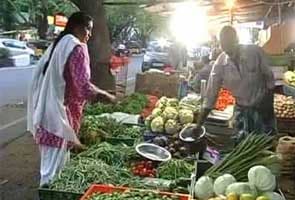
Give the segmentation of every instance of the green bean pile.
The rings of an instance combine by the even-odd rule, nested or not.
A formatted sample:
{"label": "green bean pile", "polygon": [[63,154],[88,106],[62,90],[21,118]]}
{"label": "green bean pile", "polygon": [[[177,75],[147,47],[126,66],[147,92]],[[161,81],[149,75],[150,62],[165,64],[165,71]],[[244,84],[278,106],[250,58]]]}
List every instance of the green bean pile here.
{"label": "green bean pile", "polygon": [[96,193],[90,196],[87,200],[179,200],[179,197],[175,196],[168,197],[167,195],[162,196],[154,192],[150,192],[134,191],[126,191],[128,192],[121,193],[117,192],[113,193],[101,194],[103,193]]}
{"label": "green bean pile", "polygon": [[111,184],[120,186],[133,185],[137,185],[137,182],[140,182],[140,180],[132,175],[129,170],[121,167],[110,166],[102,161],[90,158],[81,157],[77,156],[66,165],[62,171],[58,174],[50,185],[50,189],[54,189],[55,190],[72,192],[83,193],[91,184],[96,183]]}
{"label": "green bean pile", "polygon": [[99,159],[105,162],[106,164],[114,166],[126,166],[127,161],[133,160],[137,158],[137,154],[134,147],[131,147],[123,145],[112,145],[108,143],[104,142],[103,143],[97,144],[92,146],[85,151],[79,154],[78,156],[83,157],[87,157],[95,159]]}
{"label": "green bean pile", "polygon": [[166,162],[162,163],[161,163],[158,169],[158,177],[164,179],[171,180],[175,180],[179,178],[186,178],[190,177],[194,169],[194,165],[191,164],[184,160],[174,159],[172,159]]}

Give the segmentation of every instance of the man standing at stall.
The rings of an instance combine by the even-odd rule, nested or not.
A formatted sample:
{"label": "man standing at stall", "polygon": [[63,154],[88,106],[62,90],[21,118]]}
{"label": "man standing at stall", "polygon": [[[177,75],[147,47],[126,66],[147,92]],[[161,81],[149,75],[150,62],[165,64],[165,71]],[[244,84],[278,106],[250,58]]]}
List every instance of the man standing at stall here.
{"label": "man standing at stall", "polygon": [[214,107],[219,91],[222,86],[231,91],[236,100],[234,128],[234,137],[237,142],[244,136],[254,131],[259,134],[259,133],[276,134],[276,124],[273,105],[273,100],[274,78],[272,72],[268,66],[266,56],[261,48],[255,45],[239,45],[237,33],[233,27],[229,26],[225,26],[221,31],[220,36],[220,41],[223,52],[216,61],[213,67],[209,78],[206,95],[205,95],[203,107],[198,123],[197,129],[195,129],[195,134],[197,134],[210,112]]}

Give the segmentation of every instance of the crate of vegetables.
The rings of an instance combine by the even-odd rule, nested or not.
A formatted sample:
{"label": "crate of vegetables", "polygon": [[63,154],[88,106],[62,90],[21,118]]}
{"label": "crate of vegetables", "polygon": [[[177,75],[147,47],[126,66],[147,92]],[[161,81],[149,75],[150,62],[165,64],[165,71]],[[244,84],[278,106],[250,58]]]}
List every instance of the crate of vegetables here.
{"label": "crate of vegetables", "polygon": [[142,200],[140,199],[153,200],[188,200],[189,196],[187,195],[175,193],[160,192],[148,190],[144,190],[131,188],[123,187],[117,187],[106,185],[98,185],[94,184],[96,185],[92,185],[80,200],[110,200],[114,199],[127,200],[131,199],[135,200],[137,199]]}

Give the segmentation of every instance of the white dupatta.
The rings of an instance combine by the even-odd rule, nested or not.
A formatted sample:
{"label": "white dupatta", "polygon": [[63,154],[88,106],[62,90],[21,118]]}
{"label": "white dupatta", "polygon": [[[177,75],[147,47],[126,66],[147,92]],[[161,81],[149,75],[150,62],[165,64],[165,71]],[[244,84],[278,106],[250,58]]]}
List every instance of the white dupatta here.
{"label": "white dupatta", "polygon": [[41,126],[42,127],[51,133],[68,141],[79,142],[73,129],[70,125],[68,120],[64,103],[65,90],[64,69],[67,61],[70,54],[76,46],[81,44],[77,38],[70,34],[63,37],[58,43],[54,50],[45,75],[43,73],[44,66],[49,57],[50,52],[52,48],[52,44],[47,50],[39,62],[33,74],[28,100],[28,116],[27,129],[35,136],[37,128]]}

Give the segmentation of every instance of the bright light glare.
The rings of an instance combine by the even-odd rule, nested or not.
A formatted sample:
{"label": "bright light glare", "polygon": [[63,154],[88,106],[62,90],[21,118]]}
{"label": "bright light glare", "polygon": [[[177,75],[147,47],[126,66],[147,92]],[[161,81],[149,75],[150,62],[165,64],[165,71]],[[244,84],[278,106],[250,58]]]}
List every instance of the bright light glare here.
{"label": "bright light glare", "polygon": [[226,0],[226,4],[227,8],[232,9],[233,8],[235,4],[235,0]]}
{"label": "bright light glare", "polygon": [[158,42],[161,48],[162,46],[162,48],[168,45],[168,41],[164,38],[160,38],[158,41]]}
{"label": "bright light glare", "polygon": [[174,13],[171,17],[170,25],[170,29],[172,33],[178,41],[183,43],[184,44],[189,48],[193,47],[198,44],[203,42],[208,41],[209,37],[208,30],[208,23],[206,13],[207,12],[196,5],[198,4],[192,3],[182,3],[176,7],[176,9]]}

